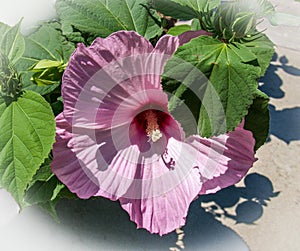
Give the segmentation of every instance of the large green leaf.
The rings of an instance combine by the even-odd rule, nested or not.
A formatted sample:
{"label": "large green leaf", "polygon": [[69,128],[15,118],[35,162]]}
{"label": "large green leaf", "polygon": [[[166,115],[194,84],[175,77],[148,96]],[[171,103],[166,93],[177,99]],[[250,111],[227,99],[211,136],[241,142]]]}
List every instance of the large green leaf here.
{"label": "large green leaf", "polygon": [[251,106],[247,115],[245,118],[245,124],[244,128],[248,130],[252,131],[254,137],[256,141],[255,147],[255,151],[259,149],[265,142],[267,138],[269,133],[270,119],[270,115],[268,107],[269,97],[261,91],[257,90],[256,96],[252,105]]}
{"label": "large green leaf", "polygon": [[220,2],[220,0],[152,0],[151,3],[151,7],[164,14],[165,15],[170,16],[183,20],[189,20],[195,18],[199,18],[203,15],[200,13],[206,12],[213,9],[218,6],[219,6]]}
{"label": "large green leaf", "polygon": [[72,31],[71,26],[81,31],[82,32],[91,34],[95,36],[106,37],[115,31],[124,30],[133,30],[149,39],[161,34],[162,31],[157,22],[153,17],[155,14],[152,10],[149,16],[149,10],[146,8],[147,4],[147,0],[115,0],[111,1],[103,0],[58,0],[56,3],[56,9],[64,28],[64,32],[67,36]]}
{"label": "large green leaf", "polygon": [[245,46],[254,54],[256,55],[259,65],[261,68],[261,75],[262,77],[265,73],[270,64],[272,57],[274,53],[274,45],[265,34],[260,34],[256,36],[258,37],[256,38],[250,38],[250,40],[249,41],[245,40],[243,44]]}
{"label": "large green leaf", "polygon": [[[256,95],[257,87],[257,80],[260,75],[260,68],[257,62],[256,56],[248,50],[245,46],[238,44],[227,44],[208,36],[201,36],[184,45],[179,48],[172,59],[166,64],[164,75],[178,81],[166,81],[164,84],[164,89],[173,95],[169,103],[169,108],[174,115],[182,124],[187,134],[195,133],[194,126],[191,126],[191,118],[189,118],[187,127],[185,127],[187,121],[181,117],[183,106],[187,106],[192,113],[197,127],[197,132],[206,137],[223,133],[233,130],[241,121],[246,114]],[[209,83],[205,77],[209,77]]]}
{"label": "large green leaf", "polygon": [[51,150],[55,135],[55,120],[50,105],[38,94],[27,90],[17,101],[12,102],[7,108],[5,103],[0,104],[0,126],[1,130],[0,135],[0,184],[9,191],[21,206],[24,193],[32,178]]}
{"label": "large green leaf", "polygon": [[62,34],[63,33],[59,30],[61,26],[57,23],[45,23],[35,32],[29,36],[26,40],[26,46],[24,54],[16,66],[19,73],[21,73],[22,78],[23,90],[31,90],[37,92],[42,95],[52,92],[54,89],[58,87],[60,83],[60,79],[54,84],[47,86],[38,86],[30,80],[34,73],[27,70],[32,66],[42,60],[61,61],[62,56],[64,63],[68,62],[70,56],[75,49],[74,45],[68,42]]}
{"label": "large green leaf", "polygon": [[0,31],[4,32],[3,36],[1,39],[0,47],[0,51],[5,55],[6,55],[10,62],[12,66],[13,65],[20,59],[23,54],[25,50],[25,43],[24,38],[21,33],[20,30],[21,24],[21,20],[18,24],[8,29],[5,25],[1,25],[2,27]]}

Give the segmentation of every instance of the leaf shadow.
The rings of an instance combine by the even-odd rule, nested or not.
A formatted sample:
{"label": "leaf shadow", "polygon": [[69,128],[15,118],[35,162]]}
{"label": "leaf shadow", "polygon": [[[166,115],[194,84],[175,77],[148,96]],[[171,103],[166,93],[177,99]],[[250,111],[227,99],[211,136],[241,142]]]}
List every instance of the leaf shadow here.
{"label": "leaf shadow", "polygon": [[260,80],[260,84],[259,89],[265,93],[270,97],[277,99],[279,99],[284,98],[285,94],[285,93],[281,88],[283,84],[283,82],[279,74],[278,75],[278,70],[281,69],[286,73],[295,76],[300,76],[300,69],[291,65],[289,65],[289,61],[287,57],[285,56],[280,56],[276,53],[274,53],[271,63],[268,68],[265,74]]}
{"label": "leaf shadow", "polygon": [[231,186],[220,191],[215,194],[203,196],[201,198],[202,202],[206,203],[205,210],[212,215],[217,219],[224,218],[229,218],[233,220],[238,224],[240,223],[249,224],[254,224],[263,215],[264,207],[266,207],[272,198],[277,197],[280,192],[274,192],[273,185],[270,179],[267,178],[267,177],[257,173],[253,173],[246,176],[244,181],[245,185],[244,187]]}
{"label": "leaf shadow", "polygon": [[[292,141],[300,140],[300,107],[289,108],[281,110],[277,110],[274,105],[269,105],[270,115],[271,115],[270,128],[270,134],[275,136],[283,141],[288,144]],[[287,74],[295,76],[300,76],[300,68],[295,67],[289,64],[289,59],[285,56],[280,56],[276,53],[274,53],[271,63],[269,67],[266,72],[265,76],[260,79],[260,84],[259,89],[265,93],[271,98],[280,99],[285,97],[285,92],[281,89],[283,82],[278,72],[279,68]],[[269,137],[268,141],[272,140]]]}
{"label": "leaf shadow", "polygon": [[300,140],[300,107],[289,108],[281,110],[276,110],[275,106],[271,105],[269,105],[270,115],[271,115],[270,128],[270,134],[275,136],[283,141],[288,144],[292,141],[296,141]]}

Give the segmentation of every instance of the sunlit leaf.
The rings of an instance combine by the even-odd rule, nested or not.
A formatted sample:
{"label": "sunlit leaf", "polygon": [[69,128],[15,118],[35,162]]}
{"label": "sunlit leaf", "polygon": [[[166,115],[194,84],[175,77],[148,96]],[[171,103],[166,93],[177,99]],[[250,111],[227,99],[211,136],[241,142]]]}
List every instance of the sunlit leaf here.
{"label": "sunlit leaf", "polygon": [[50,105],[38,94],[27,90],[18,100],[13,102],[7,107],[5,103],[0,104],[0,126],[1,130],[0,137],[0,184],[9,191],[20,205],[22,205],[24,193],[32,178],[51,150],[55,135],[55,120]]}
{"label": "sunlit leaf", "polygon": [[[172,59],[167,64],[164,75],[179,81],[164,81],[164,90],[172,93],[173,97],[170,99],[169,108],[174,115],[181,123],[187,134],[198,133],[203,136],[208,137],[233,130],[247,113],[256,95],[257,89],[257,80],[260,75],[260,68],[258,65],[256,56],[244,46],[239,44],[227,44],[208,36],[203,36],[194,39],[179,48]],[[187,106],[192,113],[197,127],[197,132],[191,130],[191,121],[182,118],[181,106]]]}
{"label": "sunlit leaf", "polygon": [[12,27],[7,29],[7,27],[2,25],[1,26],[0,31],[4,32],[3,36],[0,40],[1,41],[0,46],[0,50],[3,54],[7,56],[11,65],[15,65],[15,64],[22,56],[25,50],[25,43],[24,38],[21,33],[20,30],[21,24],[21,20],[18,24]]}
{"label": "sunlit leaf", "polygon": [[162,31],[154,16],[158,17],[155,12],[147,9],[148,0],[116,0],[112,1],[100,0],[58,0],[56,3],[56,7],[58,15],[63,25],[63,30],[65,35],[69,35],[74,31],[70,27],[74,27],[78,30],[84,33],[88,33],[94,35],[94,37],[100,36],[101,37],[106,37],[112,33],[121,30],[133,30],[149,39],[161,34]]}
{"label": "sunlit leaf", "polygon": [[55,74],[57,75],[56,79],[51,79],[51,85],[45,86],[39,86],[31,80],[34,72],[28,70],[37,65],[43,64],[46,62],[62,62],[67,63],[71,54],[75,49],[74,45],[68,42],[62,34],[63,33],[59,30],[61,26],[57,23],[44,23],[38,30],[26,38],[26,46],[24,54],[16,66],[18,70],[21,74],[23,86],[23,90],[31,90],[39,93],[42,95],[44,95],[51,92],[58,87],[61,81],[62,72],[59,74]]}

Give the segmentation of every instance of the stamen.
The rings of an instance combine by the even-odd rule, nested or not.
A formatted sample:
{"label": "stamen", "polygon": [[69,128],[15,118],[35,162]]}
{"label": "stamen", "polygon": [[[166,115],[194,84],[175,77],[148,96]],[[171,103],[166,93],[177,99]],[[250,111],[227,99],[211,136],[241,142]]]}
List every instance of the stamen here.
{"label": "stamen", "polygon": [[162,134],[160,130],[159,129],[157,114],[153,110],[149,110],[145,112],[146,127],[146,131],[147,135],[149,138],[149,143],[150,141],[154,142],[158,141],[162,136]]}

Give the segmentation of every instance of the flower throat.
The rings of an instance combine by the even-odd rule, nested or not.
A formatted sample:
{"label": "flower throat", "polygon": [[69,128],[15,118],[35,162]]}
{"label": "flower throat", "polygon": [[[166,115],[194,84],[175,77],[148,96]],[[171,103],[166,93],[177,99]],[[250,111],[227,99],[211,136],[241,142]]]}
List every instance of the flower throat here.
{"label": "flower throat", "polygon": [[152,110],[148,110],[144,112],[146,127],[145,132],[146,130],[147,135],[149,138],[148,142],[155,142],[159,140],[162,136],[162,134],[159,128],[158,121],[157,113]]}

